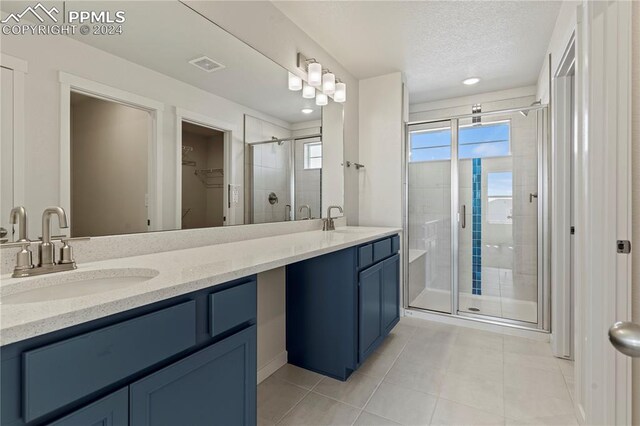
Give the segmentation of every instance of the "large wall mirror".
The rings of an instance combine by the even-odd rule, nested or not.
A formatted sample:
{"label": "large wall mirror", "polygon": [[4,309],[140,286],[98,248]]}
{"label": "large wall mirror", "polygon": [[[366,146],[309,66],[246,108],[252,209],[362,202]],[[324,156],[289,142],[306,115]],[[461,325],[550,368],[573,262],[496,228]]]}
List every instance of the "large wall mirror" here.
{"label": "large wall mirror", "polygon": [[288,89],[286,70],[179,1],[137,2],[42,2],[42,10],[21,13],[34,4],[22,1],[1,3],[3,26],[18,27],[45,19],[68,17],[69,11],[105,12],[116,18],[120,10],[125,22],[83,29],[78,24],[74,34],[3,34],[2,39],[2,132],[1,149],[2,173],[0,226],[8,232],[2,239],[11,241],[18,237],[8,215],[13,206],[25,205],[29,218],[29,239],[41,236],[40,215],[47,206],[60,205],[69,213],[70,229],[61,232],[75,237],[97,236],[321,218],[329,205],[343,203],[343,105],[330,101],[324,108]]}

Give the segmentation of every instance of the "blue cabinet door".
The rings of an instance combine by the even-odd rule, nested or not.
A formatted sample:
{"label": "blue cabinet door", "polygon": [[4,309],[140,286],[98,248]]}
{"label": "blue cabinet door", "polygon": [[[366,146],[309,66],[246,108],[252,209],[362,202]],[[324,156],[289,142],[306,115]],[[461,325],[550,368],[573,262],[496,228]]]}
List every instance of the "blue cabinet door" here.
{"label": "blue cabinet door", "polygon": [[77,426],[81,425],[92,426],[127,426],[129,423],[129,413],[128,388],[124,388],[105,397],[62,418],[50,424],[50,426]]}
{"label": "blue cabinet door", "polygon": [[387,335],[399,320],[399,282],[400,258],[397,253],[383,262],[383,285],[382,308],[382,325],[384,335]]}
{"label": "blue cabinet door", "polygon": [[135,383],[130,386],[130,422],[131,426],[222,425],[256,425],[256,326],[254,325],[173,364]]}
{"label": "blue cabinet door", "polygon": [[382,339],[382,305],[383,261],[359,273],[359,360],[360,364],[373,352],[380,343]]}

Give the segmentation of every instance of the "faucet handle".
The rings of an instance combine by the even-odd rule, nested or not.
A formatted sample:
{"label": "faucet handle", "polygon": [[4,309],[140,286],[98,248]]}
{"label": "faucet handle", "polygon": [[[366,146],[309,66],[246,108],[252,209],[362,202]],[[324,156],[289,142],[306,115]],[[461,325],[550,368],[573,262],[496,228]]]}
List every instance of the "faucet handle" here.
{"label": "faucet handle", "polygon": [[34,268],[32,253],[30,249],[31,241],[27,240],[25,241],[21,241],[17,243],[21,248],[16,255],[16,265],[13,272],[12,277],[22,277],[28,275],[28,271]]}
{"label": "faucet handle", "polygon": [[60,248],[59,255],[60,253],[58,264],[75,264],[75,261],[73,257],[73,252],[72,248],[68,243],[68,239],[64,239],[60,241],[62,241],[62,245]]}

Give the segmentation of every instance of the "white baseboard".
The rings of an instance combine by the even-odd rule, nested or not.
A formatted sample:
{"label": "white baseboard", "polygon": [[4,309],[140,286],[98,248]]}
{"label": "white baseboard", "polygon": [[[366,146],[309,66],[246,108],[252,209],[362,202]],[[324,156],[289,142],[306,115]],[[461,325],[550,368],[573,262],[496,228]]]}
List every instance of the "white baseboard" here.
{"label": "white baseboard", "polygon": [[283,351],[275,357],[264,366],[257,371],[257,383],[260,383],[274,373],[280,368],[286,364],[288,360],[288,356],[287,351]]}
{"label": "white baseboard", "polygon": [[464,327],[494,332],[500,334],[526,338],[540,341],[549,342],[549,333],[535,330],[530,330],[480,321],[473,319],[468,319],[463,317],[444,314],[432,313],[409,309],[404,309],[404,316],[408,318],[413,318],[449,324]]}

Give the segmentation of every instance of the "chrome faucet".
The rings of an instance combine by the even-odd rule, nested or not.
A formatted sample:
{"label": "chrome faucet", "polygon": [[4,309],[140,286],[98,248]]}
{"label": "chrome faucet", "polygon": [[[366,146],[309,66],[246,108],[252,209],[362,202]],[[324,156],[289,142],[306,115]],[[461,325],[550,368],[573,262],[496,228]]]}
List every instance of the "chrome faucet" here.
{"label": "chrome faucet", "polygon": [[32,253],[29,247],[31,243],[27,238],[27,216],[26,209],[22,206],[12,208],[10,215],[10,222],[12,225],[19,224],[18,238],[17,243],[19,244],[20,250],[17,254],[13,276],[23,276],[23,274],[34,268],[32,257]]}
{"label": "chrome faucet", "polygon": [[61,238],[62,246],[60,249],[60,259],[57,263],[55,260],[55,244],[52,242],[50,221],[52,215],[57,215],[60,227],[63,228],[68,228],[68,222],[66,212],[60,207],[49,207],[44,210],[42,217],[42,229],[43,233],[42,240],[39,244],[38,249],[39,260],[37,266],[33,267],[32,256],[29,246],[33,243],[27,237],[27,221],[25,207],[15,207],[11,213],[11,224],[20,223],[19,232],[19,240],[13,243],[3,244],[3,247],[13,247],[18,246],[22,249],[17,253],[17,262],[12,275],[13,278],[31,276],[71,270],[76,269],[76,264],[73,258],[72,248],[68,245],[69,238]]}
{"label": "chrome faucet", "polygon": [[44,210],[42,217],[42,242],[40,245],[38,250],[39,254],[39,260],[38,267],[50,267],[55,265],[55,253],[54,255],[55,246],[51,241],[51,216],[55,214],[58,218],[60,228],[68,228],[68,223],[65,211],[60,207],[49,207]]}
{"label": "chrome faucet", "polygon": [[305,209],[307,210],[307,215],[308,216],[300,218],[303,220],[307,220],[311,219],[311,210],[309,205],[305,204],[299,208],[299,213],[302,213],[302,210]]}
{"label": "chrome faucet", "polygon": [[338,206],[329,206],[327,210],[327,216],[323,221],[323,231],[330,231],[335,230],[335,227],[334,218],[331,217],[331,210],[334,209],[338,209],[340,213],[344,213],[342,207]]}

